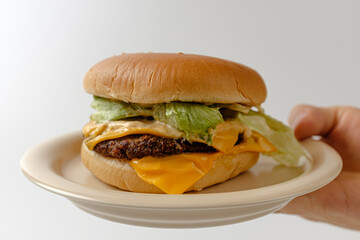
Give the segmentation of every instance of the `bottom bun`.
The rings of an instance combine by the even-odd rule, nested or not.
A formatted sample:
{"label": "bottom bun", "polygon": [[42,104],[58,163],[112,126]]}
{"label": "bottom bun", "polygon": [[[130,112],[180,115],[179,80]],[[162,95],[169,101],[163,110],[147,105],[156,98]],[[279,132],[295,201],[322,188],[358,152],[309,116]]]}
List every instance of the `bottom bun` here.
{"label": "bottom bun", "polygon": [[[123,160],[106,157],[96,152],[91,150],[83,143],[81,149],[81,156],[83,164],[100,180],[106,183],[124,190],[136,192],[151,193],[162,193],[164,192],[155,186],[144,181],[139,177],[134,169],[130,165],[127,160]],[[250,152],[243,152],[245,153],[235,154],[231,153],[222,155],[214,161],[213,166],[206,175],[199,180],[192,186],[185,191],[199,191],[205,188],[225,181],[236,176],[252,167],[257,161],[260,153]]]}

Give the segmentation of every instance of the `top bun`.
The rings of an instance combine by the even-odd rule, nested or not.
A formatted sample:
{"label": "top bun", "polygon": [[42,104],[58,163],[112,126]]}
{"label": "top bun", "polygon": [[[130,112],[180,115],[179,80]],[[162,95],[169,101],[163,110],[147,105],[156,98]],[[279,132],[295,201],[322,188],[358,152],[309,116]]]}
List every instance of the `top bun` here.
{"label": "top bun", "polygon": [[205,56],[189,54],[176,53],[139,53],[135,54],[124,54],[111,57],[100,62],[93,66],[87,73],[84,79],[84,90],[91,94],[107,98],[120,100],[126,102],[145,104],[154,104],[174,101],[191,102],[216,103],[239,103],[249,105],[258,105],[265,101],[266,95],[266,87],[260,75],[255,71],[243,65],[222,59]]}

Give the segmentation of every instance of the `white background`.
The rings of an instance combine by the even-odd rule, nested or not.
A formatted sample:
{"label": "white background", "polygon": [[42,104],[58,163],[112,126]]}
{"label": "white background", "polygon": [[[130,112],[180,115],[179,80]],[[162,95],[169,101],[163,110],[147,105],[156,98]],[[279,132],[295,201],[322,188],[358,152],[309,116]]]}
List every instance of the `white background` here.
{"label": "white background", "polygon": [[264,106],[267,112],[285,122],[290,109],[296,104],[307,103],[324,106],[333,105],[360,105],[360,1],[355,1],[151,1],[0,1],[0,145],[1,151],[0,190],[0,239],[220,239],[228,237],[235,239],[360,239],[360,233],[324,224],[307,221],[297,217],[274,214],[248,222],[216,228],[181,230],[142,228],[115,223],[97,218],[81,211],[64,198],[41,189],[28,181],[22,174],[19,167],[20,158],[27,149],[46,139],[82,128],[92,111],[89,106],[92,97],[82,91],[82,78],[92,65],[105,58],[123,52],[179,52],[205,54],[241,62],[257,70],[264,78],[268,87],[268,99]]}

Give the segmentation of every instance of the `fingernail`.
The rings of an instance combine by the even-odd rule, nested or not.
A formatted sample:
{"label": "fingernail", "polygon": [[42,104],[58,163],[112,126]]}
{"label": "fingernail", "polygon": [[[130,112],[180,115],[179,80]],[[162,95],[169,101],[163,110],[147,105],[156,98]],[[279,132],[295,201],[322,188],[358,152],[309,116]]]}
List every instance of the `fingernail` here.
{"label": "fingernail", "polygon": [[301,123],[306,116],[308,114],[304,111],[296,111],[295,113],[293,112],[290,119],[289,120],[289,126],[293,129],[294,129]]}

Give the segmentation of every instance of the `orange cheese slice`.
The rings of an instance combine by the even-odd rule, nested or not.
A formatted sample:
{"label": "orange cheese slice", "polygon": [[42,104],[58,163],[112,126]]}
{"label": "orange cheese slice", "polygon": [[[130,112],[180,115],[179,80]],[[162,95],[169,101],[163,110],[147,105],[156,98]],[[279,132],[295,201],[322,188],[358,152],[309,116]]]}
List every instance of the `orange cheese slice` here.
{"label": "orange cheese slice", "polygon": [[130,161],[130,164],[134,169],[140,178],[145,181],[156,186],[164,192],[168,194],[181,194],[184,192],[207,173],[213,167],[213,161],[222,153],[214,153],[210,154],[200,153],[189,153],[187,154],[182,154],[163,157],[159,158],[153,157],[146,157],[139,159],[134,159]]}
{"label": "orange cheese slice", "polygon": [[212,131],[213,139],[212,146],[216,149],[221,152],[230,152],[237,141],[240,133],[245,133],[246,129],[239,121],[233,121],[235,120],[232,121],[225,121],[221,123],[217,124],[216,128]]}
{"label": "orange cheese slice", "polygon": [[277,150],[275,146],[268,140],[265,137],[258,133],[254,131],[252,131],[252,133],[251,137],[246,139],[240,144],[233,146],[232,150],[231,151],[232,153],[251,152],[256,152],[269,153],[274,152]]}

